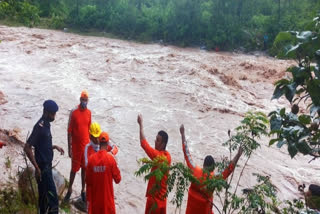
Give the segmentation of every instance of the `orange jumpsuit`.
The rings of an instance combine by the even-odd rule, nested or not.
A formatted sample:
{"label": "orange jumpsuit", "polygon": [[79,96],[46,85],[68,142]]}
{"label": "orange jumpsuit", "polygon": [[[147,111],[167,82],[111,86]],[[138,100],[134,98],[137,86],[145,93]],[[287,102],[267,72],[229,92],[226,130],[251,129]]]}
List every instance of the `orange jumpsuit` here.
{"label": "orange jumpsuit", "polygon": [[[155,202],[157,202],[157,209],[152,211],[151,214],[166,214],[166,209],[167,199],[163,200],[164,195],[165,196],[167,188],[167,183],[166,185],[167,179],[167,175],[165,175],[161,181],[161,185],[160,183],[161,188],[159,192],[155,194],[153,199],[151,192],[150,194],[150,191],[156,182],[156,179],[153,175],[149,180],[146,193],[147,201],[146,203],[145,214],[149,214],[151,209]],[[144,139],[145,140],[141,141],[141,146],[145,151],[148,156],[151,160],[159,156],[164,156],[167,160],[170,166],[171,162],[171,157],[169,152],[167,151],[160,151],[155,149],[150,146],[148,142]],[[154,171],[157,168],[153,167],[150,171]]]}
{"label": "orange jumpsuit", "polygon": [[78,108],[74,109],[70,114],[68,126],[68,133],[70,133],[72,137],[72,172],[77,173],[75,172],[79,171],[80,167],[85,167],[83,166],[84,160],[83,161],[84,156],[84,150],[86,145],[90,141],[89,138],[89,129],[91,122],[91,111],[88,109],[81,109],[78,105]]}
{"label": "orange jumpsuit", "polygon": [[113,180],[118,184],[121,180],[121,176],[120,171],[115,160],[113,156],[105,150],[101,150],[89,157],[88,165],[86,171],[86,176],[87,190],[89,199],[88,200],[88,214],[116,214],[114,199]]}
{"label": "orange jumpsuit", "polygon": [[[187,205],[186,214],[213,214],[212,207],[213,197],[213,193],[208,192],[203,189],[203,185],[198,185],[195,183],[191,183],[188,194],[188,198]],[[193,162],[187,146],[184,142],[183,144],[183,148],[184,156],[188,166],[192,171],[194,176],[202,183],[206,177],[206,175],[201,167],[197,166],[195,166]],[[231,163],[222,173],[222,175],[223,179],[227,179],[228,176],[232,173],[234,169],[234,165]],[[213,171],[210,175],[210,176],[214,176],[214,172]]]}
{"label": "orange jumpsuit", "polygon": [[[100,147],[99,148],[99,144],[94,144],[91,140],[90,143],[86,145],[84,152],[84,164],[85,168],[86,168],[88,164],[88,160],[91,156],[92,155],[99,151]],[[108,148],[107,146],[107,151],[114,155],[116,155],[118,151],[118,149],[116,145],[112,144],[109,143]],[[90,196],[90,192],[89,188],[91,188],[87,186],[87,201],[89,200]]]}

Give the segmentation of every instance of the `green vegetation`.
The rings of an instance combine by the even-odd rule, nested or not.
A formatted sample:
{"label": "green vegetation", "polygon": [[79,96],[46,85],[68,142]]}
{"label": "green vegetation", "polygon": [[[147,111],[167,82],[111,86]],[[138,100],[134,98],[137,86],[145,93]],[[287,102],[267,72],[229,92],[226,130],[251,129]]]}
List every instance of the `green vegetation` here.
{"label": "green vegetation", "polygon": [[272,98],[277,99],[283,96],[292,104],[291,112],[286,112],[285,108],[274,111],[269,114],[271,127],[271,133],[277,136],[270,141],[270,145],[277,143],[277,147],[281,148],[285,144],[292,159],[299,153],[312,156],[315,159],[320,157],[320,132],[319,128],[320,104],[320,33],[320,15],[314,19],[314,31],[295,32],[295,39],[298,43],[292,45],[287,54],[295,57],[299,65],[291,67],[287,70],[291,75],[287,78],[279,80],[275,84],[276,87]]}
{"label": "green vegetation", "polygon": [[[24,177],[28,172],[29,174],[28,176],[34,176],[29,173],[33,171],[29,171],[30,167],[25,169],[21,168],[22,171],[17,173],[17,175],[13,176],[11,174],[11,161],[9,157],[7,157],[6,166],[5,170],[9,175],[9,180],[5,184],[1,184],[0,193],[0,214],[11,214],[20,212],[28,214],[35,213],[37,212],[37,209],[35,201],[32,197],[34,196],[25,191],[30,185],[26,182],[28,178]],[[35,186],[35,182],[32,184]],[[23,186],[24,188],[20,188]],[[24,178],[24,180],[21,179]]]}
{"label": "green vegetation", "polygon": [[[278,33],[282,31],[303,30],[310,30],[310,21],[316,14],[320,8],[320,2],[313,0],[261,0],[257,1],[235,0],[110,0],[1,0],[0,5],[0,19],[10,20],[15,22],[19,22],[27,26],[41,26],[59,29],[70,28],[85,31],[93,31],[110,33],[122,38],[144,41],[157,41],[184,46],[200,45],[210,49],[228,50],[238,48],[248,50],[260,50],[271,47],[274,40]],[[272,54],[276,55],[279,45],[278,40]],[[278,38],[282,44],[284,39]]]}

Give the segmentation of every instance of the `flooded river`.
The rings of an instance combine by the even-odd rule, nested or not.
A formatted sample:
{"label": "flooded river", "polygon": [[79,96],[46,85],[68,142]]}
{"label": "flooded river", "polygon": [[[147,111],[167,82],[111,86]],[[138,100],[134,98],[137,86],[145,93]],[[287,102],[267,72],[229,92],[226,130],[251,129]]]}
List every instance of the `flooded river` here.
{"label": "flooded river", "polygon": [[[115,185],[116,207],[118,213],[143,213],[145,205],[145,191],[147,186],[142,177],[135,177],[134,173],[139,167],[136,161],[146,155],[140,146],[137,119],[138,112],[143,114],[147,140],[153,145],[157,131],[162,129],[167,131],[169,135],[168,150],[171,154],[173,162],[183,161],[183,156],[179,131],[180,124],[184,123],[192,157],[197,164],[201,165],[206,154],[212,154],[217,161],[228,154],[228,149],[221,144],[228,139],[227,130],[237,127],[245,112],[252,110],[267,112],[288,104],[285,100],[271,101],[274,81],[284,76],[286,68],[294,62],[279,60],[260,55],[249,55],[219,52],[209,52],[197,49],[172,47],[155,44],[144,44],[107,38],[82,36],[58,31],[0,26],[0,129],[12,130],[23,142],[35,123],[42,115],[42,104],[45,99],[54,99],[58,104],[60,109],[52,126],[53,142],[67,150],[67,126],[69,110],[78,104],[81,90],[87,89],[90,97],[88,106],[92,112],[92,121],[97,121],[119,147],[117,158],[123,179],[119,185]],[[291,160],[285,148],[280,150],[275,147],[268,147],[267,140],[262,140],[262,145],[249,162],[239,189],[252,186],[256,181],[252,174],[256,172],[265,175],[271,175],[272,182],[278,187],[280,199],[292,199],[299,196],[297,185],[303,182],[307,184],[319,181],[319,161],[307,162],[312,158],[299,156]],[[0,167],[2,172],[7,155],[12,158],[13,170],[24,163],[18,155],[22,148],[10,144],[0,151]],[[61,156],[56,152],[54,162],[65,177],[69,177],[71,162],[67,155]],[[73,197],[79,195],[81,183],[79,173],[75,180]],[[168,213],[175,213],[174,205],[168,204]],[[7,173],[0,173],[1,183],[7,179]],[[243,166],[245,158],[241,157],[238,165]],[[236,176],[241,171],[237,167]],[[186,204],[181,207],[183,213]]]}

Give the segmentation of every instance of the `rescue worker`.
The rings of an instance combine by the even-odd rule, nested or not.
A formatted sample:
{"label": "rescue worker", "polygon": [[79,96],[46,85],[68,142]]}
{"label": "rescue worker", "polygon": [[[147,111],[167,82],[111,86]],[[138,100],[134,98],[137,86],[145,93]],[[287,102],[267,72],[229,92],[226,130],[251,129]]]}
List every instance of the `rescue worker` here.
{"label": "rescue worker", "polygon": [[6,144],[2,142],[0,142],[0,148],[1,150],[3,146],[6,146]]}
{"label": "rescue worker", "polygon": [[[52,174],[52,170],[53,150],[55,149],[63,155],[64,151],[61,147],[52,144],[52,137],[50,129],[50,123],[54,121],[56,113],[58,110],[58,105],[52,100],[46,100],[43,105],[43,114],[40,120],[34,125],[33,130],[24,147],[24,150],[27,156],[35,168],[35,173],[38,186],[39,200],[39,206],[41,214],[48,213],[53,214],[58,213],[59,209],[59,203],[55,185]],[[35,150],[35,154],[33,154],[32,148],[33,146]]]}
{"label": "rescue worker", "polygon": [[[196,213],[201,214],[213,214],[212,210],[213,200],[213,192],[209,192],[205,190],[201,184],[191,183],[188,194],[188,199],[187,203],[186,214],[192,214]],[[191,155],[188,148],[185,136],[184,125],[181,125],[180,130],[181,135],[182,139],[182,146],[184,154],[185,159],[188,167],[190,168],[192,172],[194,177],[198,179],[202,184],[204,180],[208,176],[205,171],[210,172],[210,177],[214,176],[215,161],[211,155],[206,156],[203,164],[203,168],[196,166],[192,160]],[[227,168],[222,172],[221,176],[225,181],[233,171],[243,151],[242,147],[240,147],[236,155],[231,162]]]}
{"label": "rescue worker", "polygon": [[[96,122],[95,122],[90,125],[90,143],[86,145],[84,153],[85,166],[85,170],[88,164],[88,159],[94,154],[100,150],[99,142],[99,138],[94,136],[93,134],[96,132],[100,132],[101,133],[100,125]],[[116,155],[118,151],[118,150],[117,146],[111,143],[109,139],[109,135],[105,132],[108,140],[107,151],[111,153],[112,155]],[[87,188],[87,204],[89,203],[88,200],[90,192],[87,185],[86,190]]]}
{"label": "rescue worker", "polygon": [[116,214],[114,199],[113,180],[117,185],[121,180],[121,175],[115,159],[112,154],[108,152],[108,146],[109,136],[107,132],[102,132],[99,138],[100,149],[97,153],[93,154],[89,157],[88,163],[86,171],[86,180],[88,196],[87,202],[89,214]]}
{"label": "rescue worker", "polygon": [[88,158],[93,154],[99,151],[99,137],[102,131],[101,130],[100,125],[96,122],[92,122],[94,123],[91,123],[89,131],[90,135],[89,134],[90,140],[90,142],[85,146],[84,155],[84,159],[85,163],[84,166],[87,167],[88,162]]}
{"label": "rescue worker", "polygon": [[[90,143],[87,144],[84,151],[84,161],[85,161],[83,170],[85,171],[88,164],[88,160],[91,155],[99,151],[100,147],[99,146],[99,137],[102,131],[101,130],[100,125],[96,122],[92,122],[94,123],[91,123],[89,131],[90,135]],[[86,202],[88,201],[88,197],[89,191],[88,186],[86,187],[87,191],[87,195],[84,202]],[[85,210],[89,209],[86,206]]]}
{"label": "rescue worker", "polygon": [[[95,122],[90,125],[89,134],[90,132],[90,141],[86,146],[84,151],[84,155],[85,167],[87,167],[89,157],[93,154],[99,151],[99,138],[101,131],[102,133],[100,126],[97,122]],[[107,151],[114,155],[116,155],[118,151],[118,147],[108,140]],[[99,137],[98,135],[99,133]]]}
{"label": "rescue worker", "polygon": [[[170,153],[166,149],[168,138],[168,134],[164,131],[159,131],[156,137],[155,142],[155,148],[152,148],[147,141],[144,134],[143,127],[143,121],[142,116],[143,115],[139,114],[137,119],[140,129],[140,140],[141,146],[151,160],[161,156],[165,158],[170,166],[171,162],[171,157]],[[151,190],[156,183],[156,179],[153,175],[149,180],[146,193],[147,200],[145,210],[145,214],[166,214],[166,208],[167,200],[165,196],[167,189],[167,175],[165,175],[161,181],[160,186],[161,189],[156,193],[152,196]],[[157,169],[155,167],[151,169],[153,171]]]}
{"label": "rescue worker", "polygon": [[[76,174],[81,167],[81,179],[82,183],[81,196],[83,202],[86,202],[85,195],[85,182],[84,159],[84,151],[85,147],[89,142],[89,130],[91,122],[91,111],[87,108],[88,100],[88,92],[84,90],[81,94],[80,99],[80,103],[75,109],[70,112],[68,127],[68,154],[72,161],[70,174],[69,185],[67,193],[64,198],[64,202],[68,202],[71,196],[72,192],[72,188],[73,184]],[[100,133],[98,133],[95,137],[99,137]]]}

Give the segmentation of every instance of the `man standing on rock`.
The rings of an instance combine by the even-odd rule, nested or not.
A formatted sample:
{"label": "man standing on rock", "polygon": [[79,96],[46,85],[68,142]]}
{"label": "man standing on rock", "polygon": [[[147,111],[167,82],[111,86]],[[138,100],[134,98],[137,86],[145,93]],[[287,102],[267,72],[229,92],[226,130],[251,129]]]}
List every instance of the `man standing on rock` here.
{"label": "man standing on rock", "polygon": [[[152,194],[152,189],[156,183],[156,179],[153,175],[149,180],[146,194],[147,200],[145,210],[145,214],[166,214],[166,208],[167,200],[165,196],[167,189],[167,175],[164,175],[160,183],[160,190],[154,194]],[[171,157],[170,152],[166,151],[166,147],[168,140],[168,134],[164,131],[159,131],[156,137],[155,144],[155,148],[152,148],[147,141],[144,134],[143,127],[143,122],[142,115],[138,115],[137,121],[139,125],[140,131],[140,142],[141,146],[151,160],[162,156],[165,160],[166,159],[169,165],[171,164]],[[151,170],[153,171],[157,169],[154,167]]]}
{"label": "man standing on rock", "polygon": [[[59,203],[55,185],[52,174],[52,170],[53,150],[55,149],[63,155],[65,151],[60,147],[52,144],[52,137],[50,129],[50,122],[54,121],[56,113],[58,110],[58,105],[52,100],[46,100],[43,105],[43,114],[41,118],[35,125],[32,132],[25,145],[24,150],[27,156],[35,168],[35,172],[36,178],[38,184],[39,202],[40,214],[48,213],[53,214],[57,214],[59,211]],[[34,147],[35,151],[35,155],[33,154],[32,147]]]}
{"label": "man standing on rock", "polygon": [[86,144],[90,143],[89,136],[89,130],[91,122],[91,111],[87,107],[88,99],[88,95],[87,91],[82,91],[80,98],[80,103],[75,109],[71,111],[69,119],[68,130],[68,150],[69,156],[72,161],[72,165],[70,175],[69,186],[68,191],[64,199],[64,202],[68,202],[72,193],[72,187],[76,174],[81,167],[81,180],[82,182],[81,197],[84,203],[86,201],[85,192],[85,180],[84,159],[84,151]]}

